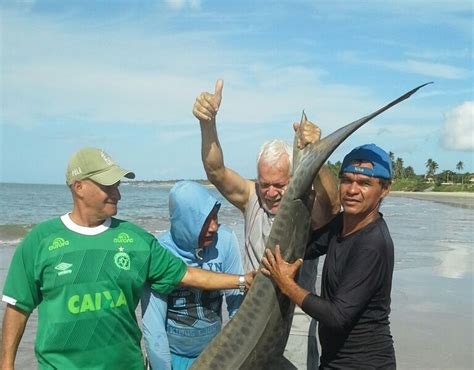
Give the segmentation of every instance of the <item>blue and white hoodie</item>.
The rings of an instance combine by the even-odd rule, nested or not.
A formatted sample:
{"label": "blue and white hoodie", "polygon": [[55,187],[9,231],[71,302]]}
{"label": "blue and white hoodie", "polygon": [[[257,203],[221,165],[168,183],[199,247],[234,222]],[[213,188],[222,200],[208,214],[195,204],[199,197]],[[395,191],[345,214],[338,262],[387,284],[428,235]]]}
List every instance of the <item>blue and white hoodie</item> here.
{"label": "blue and white hoodie", "polygon": [[[197,357],[207,345],[220,331],[222,322],[221,314],[222,298],[225,293],[229,318],[234,316],[243,299],[243,295],[238,290],[208,291],[192,288],[183,287],[175,290],[165,298],[147,289],[142,298],[143,329],[148,357],[153,369],[170,369],[170,351],[174,356],[182,356],[189,359]],[[202,186],[192,181],[180,181],[170,190],[169,205],[171,228],[158,238],[161,245],[180,258],[189,266],[201,268],[206,270],[236,274],[243,274],[243,270],[237,238],[231,229],[224,225],[220,225],[212,245],[201,250],[198,255],[203,259],[197,257],[199,235],[207,218],[214,207],[221,204]]]}

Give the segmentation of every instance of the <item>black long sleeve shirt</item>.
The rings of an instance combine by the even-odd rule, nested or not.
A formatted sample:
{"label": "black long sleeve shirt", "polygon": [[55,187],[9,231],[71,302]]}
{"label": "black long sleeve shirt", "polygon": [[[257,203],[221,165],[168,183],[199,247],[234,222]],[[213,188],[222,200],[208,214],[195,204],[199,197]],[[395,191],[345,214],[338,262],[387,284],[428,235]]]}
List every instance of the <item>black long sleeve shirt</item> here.
{"label": "black long sleeve shirt", "polygon": [[381,214],[378,219],[354,233],[344,238],[340,237],[343,222],[342,213],[323,228],[314,232],[306,251],[306,260],[326,254],[322,275],[321,297],[310,294],[303,301],[302,308],[305,312],[319,321],[319,335],[322,349],[321,368],[395,368],[395,357],[392,337],[390,333],[389,320],[392,280],[394,261],[394,247],[386,224]]}

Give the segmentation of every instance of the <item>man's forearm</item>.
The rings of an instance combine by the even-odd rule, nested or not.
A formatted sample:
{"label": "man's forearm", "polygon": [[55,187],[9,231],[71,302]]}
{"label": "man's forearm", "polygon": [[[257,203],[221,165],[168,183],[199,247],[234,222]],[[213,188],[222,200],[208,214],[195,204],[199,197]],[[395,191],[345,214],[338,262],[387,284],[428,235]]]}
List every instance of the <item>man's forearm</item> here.
{"label": "man's forearm", "polygon": [[294,303],[301,308],[304,298],[311,293],[300,286],[293,280],[290,280],[279,288],[282,292],[284,294]]}
{"label": "man's forearm", "polygon": [[223,154],[217,135],[215,119],[209,122],[200,121],[202,146],[201,149],[202,161],[207,175],[210,181],[213,182],[218,178],[220,173],[225,170]]}
{"label": "man's forearm", "polygon": [[248,201],[249,197],[255,186],[254,182],[245,179],[236,172],[230,169],[225,166],[223,153],[217,135],[215,119],[208,121],[200,121],[201,128],[202,144],[201,152],[202,156],[202,160],[208,179],[228,201],[243,212]]}
{"label": "man's forearm", "polygon": [[[188,267],[186,273],[181,281],[182,285],[205,290],[237,289],[238,289],[240,284],[239,279],[241,275],[218,273],[191,267]],[[248,288],[252,282],[249,280],[248,273],[245,276],[245,283]]]}
{"label": "man's forearm", "polygon": [[25,329],[29,314],[23,311],[17,309],[9,304],[8,303],[4,314],[2,334],[2,344],[1,348],[2,356],[2,370],[14,369],[14,363],[19,344]]}

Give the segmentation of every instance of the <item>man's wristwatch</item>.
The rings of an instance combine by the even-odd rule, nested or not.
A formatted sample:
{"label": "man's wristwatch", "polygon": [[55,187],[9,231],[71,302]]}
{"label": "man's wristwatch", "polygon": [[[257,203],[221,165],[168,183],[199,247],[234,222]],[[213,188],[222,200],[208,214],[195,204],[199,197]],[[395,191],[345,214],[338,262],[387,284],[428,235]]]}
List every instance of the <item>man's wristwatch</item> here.
{"label": "man's wristwatch", "polygon": [[241,293],[245,293],[246,292],[245,277],[244,275],[240,275],[238,280],[239,282],[239,290]]}

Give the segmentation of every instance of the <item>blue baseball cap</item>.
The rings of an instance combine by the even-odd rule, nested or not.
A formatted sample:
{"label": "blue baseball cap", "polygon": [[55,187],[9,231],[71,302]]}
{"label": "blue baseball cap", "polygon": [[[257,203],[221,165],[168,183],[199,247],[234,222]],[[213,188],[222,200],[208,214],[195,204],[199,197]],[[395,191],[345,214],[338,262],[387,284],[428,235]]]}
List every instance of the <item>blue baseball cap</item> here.
{"label": "blue baseball cap", "polygon": [[[388,179],[392,179],[392,164],[389,155],[382,149],[374,144],[366,144],[355,148],[345,156],[341,167],[340,174],[345,172],[354,173],[360,173],[367,176]],[[358,167],[351,162],[372,162],[373,168]]]}

